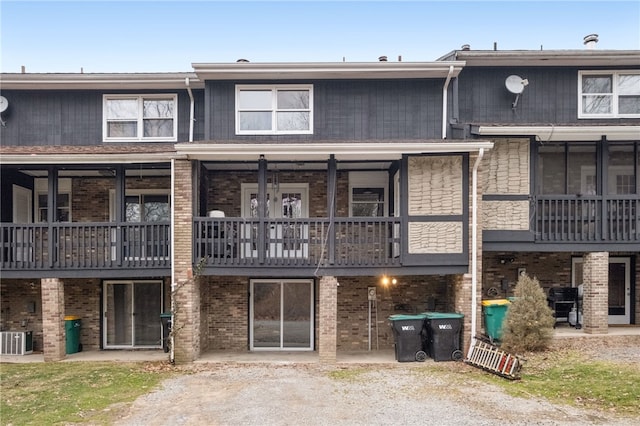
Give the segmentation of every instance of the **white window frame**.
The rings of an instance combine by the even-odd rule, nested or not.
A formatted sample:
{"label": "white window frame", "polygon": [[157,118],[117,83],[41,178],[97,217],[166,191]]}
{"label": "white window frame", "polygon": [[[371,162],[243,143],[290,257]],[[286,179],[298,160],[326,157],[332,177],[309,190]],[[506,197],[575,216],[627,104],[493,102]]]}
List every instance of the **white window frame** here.
{"label": "white window frame", "polygon": [[[594,70],[590,71],[578,71],[578,118],[581,119],[608,118],[640,118],[640,113],[636,114],[622,114],[618,112],[619,101],[618,82],[620,75],[636,75],[640,76],[640,70]],[[612,93],[604,94],[601,95],[611,96],[612,102],[611,113],[601,114],[591,114],[583,112],[583,102],[585,94],[583,92],[582,81],[584,76],[610,76],[612,79]]]}
{"label": "white window frame", "polygon": [[[103,141],[108,142],[173,142],[177,141],[178,119],[178,98],[176,93],[167,93],[165,94],[111,94],[103,95]],[[136,120],[137,122],[137,137],[108,137],[108,125],[109,121],[107,117],[107,102],[111,100],[125,100],[127,99],[136,100],[138,104],[138,108]],[[144,137],[144,128],[143,105],[144,100],[156,100],[159,99],[167,99],[172,101],[174,105],[172,118],[173,122],[172,136],[168,137]]]}
{"label": "white window frame", "polygon": [[[235,127],[236,135],[266,135],[271,134],[275,135],[280,134],[313,134],[313,85],[309,84],[301,85],[236,85],[235,98]],[[239,106],[240,102],[239,97],[242,90],[271,91],[271,109],[261,111],[271,111],[271,130],[241,130],[240,125],[240,114],[242,111]],[[277,105],[277,92],[281,90],[285,91],[294,90],[301,90],[308,91],[309,95],[309,108],[298,110],[278,110]],[[309,130],[279,130],[277,127],[277,113],[280,111],[303,111],[309,113]],[[256,111],[259,109],[248,109],[244,111]]]}
{"label": "white window frame", "polygon": [[387,172],[379,171],[354,171],[349,173],[349,216],[353,218],[353,188],[382,188],[384,192],[383,209],[383,213],[381,217],[388,217],[389,207],[389,192],[388,190],[389,176]]}

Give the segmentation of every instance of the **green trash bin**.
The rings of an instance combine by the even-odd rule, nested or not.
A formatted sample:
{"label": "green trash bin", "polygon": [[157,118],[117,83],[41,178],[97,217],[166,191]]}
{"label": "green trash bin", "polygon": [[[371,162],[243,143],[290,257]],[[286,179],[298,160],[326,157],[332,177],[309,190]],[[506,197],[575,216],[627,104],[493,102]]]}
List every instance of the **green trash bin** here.
{"label": "green trash bin", "polygon": [[81,319],[76,316],[65,316],[66,347],[66,354],[71,354],[76,353],[81,351],[80,335],[81,325]]}
{"label": "green trash bin", "polygon": [[483,300],[482,303],[484,315],[485,327],[486,334],[487,334],[492,342],[495,340],[499,341],[502,337],[502,332],[503,322],[509,306],[511,302],[507,299],[498,299],[494,300]]}

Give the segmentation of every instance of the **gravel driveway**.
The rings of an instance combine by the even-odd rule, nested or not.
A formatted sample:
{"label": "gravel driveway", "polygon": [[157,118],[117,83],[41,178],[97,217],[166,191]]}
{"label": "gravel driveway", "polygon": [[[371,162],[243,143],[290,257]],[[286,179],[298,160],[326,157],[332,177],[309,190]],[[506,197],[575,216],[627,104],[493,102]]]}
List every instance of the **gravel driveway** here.
{"label": "gravel driveway", "polygon": [[498,388],[466,377],[464,373],[474,368],[462,363],[438,363],[438,369],[432,359],[424,363],[402,363],[378,365],[354,365],[331,367],[317,364],[211,364],[199,367],[200,371],[165,381],[162,388],[138,399],[124,412],[116,424],[123,425],[404,425],[436,424],[441,425],[640,425],[638,420],[614,418],[605,413],[587,411],[574,407],[554,405],[543,400],[516,398],[507,395]]}

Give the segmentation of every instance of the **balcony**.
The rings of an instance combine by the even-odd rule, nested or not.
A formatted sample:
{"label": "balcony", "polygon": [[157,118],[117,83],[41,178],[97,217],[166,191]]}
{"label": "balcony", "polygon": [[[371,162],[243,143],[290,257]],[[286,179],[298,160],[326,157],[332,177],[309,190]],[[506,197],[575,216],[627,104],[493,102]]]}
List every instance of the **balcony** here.
{"label": "balcony", "polygon": [[90,270],[111,271],[170,269],[170,224],[166,222],[139,223],[118,222],[100,223],[84,223],[54,223],[22,224],[4,223],[0,224],[0,264],[3,274],[12,271],[39,271],[56,272],[65,271],[69,277],[70,271]]}
{"label": "balcony", "polygon": [[535,201],[535,211],[533,224],[536,242],[546,242],[569,243],[581,242],[606,243],[635,243],[640,242],[640,199],[636,196],[536,196]]}
{"label": "balcony", "polygon": [[194,218],[194,260],[203,268],[246,267],[277,268],[352,268],[393,267],[402,265],[400,245],[400,220],[396,218],[334,218],[332,222],[329,218],[287,219],[275,219],[209,218]]}

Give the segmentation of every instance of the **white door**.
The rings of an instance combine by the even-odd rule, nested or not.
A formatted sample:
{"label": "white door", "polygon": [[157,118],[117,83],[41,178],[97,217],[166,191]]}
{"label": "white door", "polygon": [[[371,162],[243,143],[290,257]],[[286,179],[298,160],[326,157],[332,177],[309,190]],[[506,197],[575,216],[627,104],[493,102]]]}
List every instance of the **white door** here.
{"label": "white door", "polygon": [[[32,195],[32,191],[26,188],[17,185],[13,185],[13,224],[29,224],[33,222]],[[15,246],[14,250],[15,256],[15,260],[20,262],[31,261],[33,256],[32,249],[32,244],[33,236],[31,230],[17,228],[14,232],[13,239]]]}
{"label": "white door", "polygon": [[[291,221],[283,221],[279,223],[278,219],[293,219],[308,218],[308,184],[282,184],[277,187],[268,187],[267,192],[267,216],[276,223],[270,224],[266,232],[267,242],[265,242],[266,256],[274,258],[308,258],[308,225],[304,224],[291,223]],[[255,221],[258,217],[258,184],[242,184],[242,216]],[[243,226],[242,231],[243,243],[241,253],[242,257],[257,257],[257,223],[253,222]]]}
{"label": "white door", "polygon": [[609,263],[608,303],[609,319],[609,324],[630,324],[631,287],[630,286],[630,258],[610,258]]}
{"label": "white door", "polygon": [[[630,324],[631,294],[630,258],[626,257],[609,257],[609,264],[608,297],[608,324]],[[573,258],[572,286],[577,286],[581,285],[583,281],[583,262],[582,258]]]}

